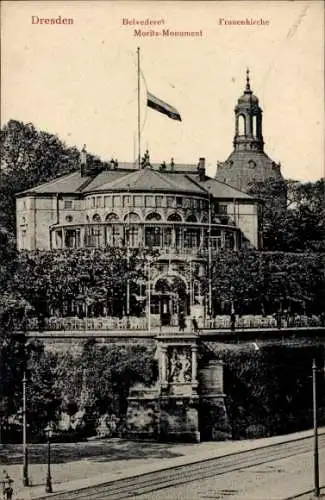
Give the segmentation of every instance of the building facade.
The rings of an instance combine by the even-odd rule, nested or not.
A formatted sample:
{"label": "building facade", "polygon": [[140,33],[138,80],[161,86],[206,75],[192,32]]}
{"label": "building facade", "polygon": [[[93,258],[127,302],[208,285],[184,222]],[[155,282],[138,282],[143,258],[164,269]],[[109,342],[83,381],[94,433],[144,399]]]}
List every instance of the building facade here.
{"label": "building facade", "polygon": [[[83,248],[127,247],[157,250],[159,255],[151,270],[152,293],[150,308],[153,316],[159,316],[167,324],[173,315],[203,314],[204,300],[199,283],[194,277],[205,274],[215,254],[230,249],[235,250],[244,247],[258,248],[258,201],[230,186],[208,177],[205,171],[205,161],[202,157],[197,165],[162,164],[152,165],[147,152],[146,163],[141,168],[133,164],[112,162],[111,168],[95,172],[87,170],[87,153],[82,150],[79,170],[19,194],[17,198],[17,242],[19,250],[51,250]],[[177,294],[175,294],[175,280],[177,280]]]}
{"label": "building facade", "polygon": [[259,225],[261,201],[245,193],[252,180],[263,181],[270,178],[283,181],[279,165],[275,164],[264,152],[264,143],[262,133],[262,111],[250,87],[248,73],[246,87],[235,108],[235,127],[234,150],[226,162],[219,163],[216,178],[207,177],[205,166],[205,158],[200,158],[198,164],[176,164],[172,158],[170,163],[152,164],[147,150],[140,165],[133,163],[123,163],[113,160],[108,164],[96,169],[87,164],[87,154],[85,148],[81,152],[79,164],[74,172],[18,194],[16,202],[17,228],[17,245],[19,250],[62,250],[66,249],[119,247],[155,250],[157,257],[150,267],[150,305],[146,300],[146,311],[150,310],[153,316],[166,323],[179,314],[204,316],[211,311],[211,282],[209,292],[209,302],[200,285],[200,276],[208,277],[216,253],[248,247],[260,248]]}

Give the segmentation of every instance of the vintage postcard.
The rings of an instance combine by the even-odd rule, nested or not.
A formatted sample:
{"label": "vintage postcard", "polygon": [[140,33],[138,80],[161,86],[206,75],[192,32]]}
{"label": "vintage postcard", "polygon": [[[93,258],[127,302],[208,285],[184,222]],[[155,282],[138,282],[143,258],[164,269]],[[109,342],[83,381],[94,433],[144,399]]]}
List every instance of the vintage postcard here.
{"label": "vintage postcard", "polygon": [[54,493],[57,499],[111,498],[272,500],[325,495],[324,462],[325,458],[324,171],[324,2],[320,0],[261,1],[28,1],[2,1],[1,9],[0,330],[0,483],[4,499],[44,499]]}

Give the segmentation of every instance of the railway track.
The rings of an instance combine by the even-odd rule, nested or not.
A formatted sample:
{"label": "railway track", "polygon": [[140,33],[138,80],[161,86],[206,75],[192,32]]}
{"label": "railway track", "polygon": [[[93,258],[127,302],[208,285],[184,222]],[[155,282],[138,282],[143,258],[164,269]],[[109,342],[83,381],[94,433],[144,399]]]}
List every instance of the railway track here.
{"label": "railway track", "polygon": [[[137,497],[167,488],[205,479],[212,477],[269,463],[281,459],[310,452],[312,448],[312,437],[306,437],[294,441],[270,445],[258,449],[239,452],[229,455],[206,460],[191,464],[179,466],[133,477],[114,481],[73,491],[51,495],[56,500],[118,500]],[[325,447],[325,434],[320,434],[319,439],[319,447]],[[44,497],[38,500],[44,500],[49,497]]]}

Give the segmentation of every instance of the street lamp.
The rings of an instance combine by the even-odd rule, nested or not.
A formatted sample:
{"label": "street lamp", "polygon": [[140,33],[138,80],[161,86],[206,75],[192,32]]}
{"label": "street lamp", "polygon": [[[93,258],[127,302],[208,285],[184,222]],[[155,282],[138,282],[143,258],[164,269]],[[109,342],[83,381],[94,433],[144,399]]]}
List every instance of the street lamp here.
{"label": "street lamp", "polygon": [[53,491],[52,485],[51,470],[51,444],[52,428],[49,424],[45,429],[45,431],[47,438],[47,445],[48,443],[47,452],[48,450],[47,457],[47,468],[46,487],[46,493],[52,493]]}
{"label": "street lamp", "polygon": [[23,383],[23,485],[25,486],[29,486],[28,467],[28,459],[27,438],[27,429],[26,406],[26,385],[27,381],[26,376],[26,372],[24,371],[22,383]]}
{"label": "street lamp", "polygon": [[208,226],[208,309],[209,307],[208,314],[211,320],[212,317],[212,281],[211,270],[212,258],[211,237],[211,203],[211,195],[210,186],[208,186],[209,192],[209,199]]}
{"label": "street lamp", "polygon": [[127,220],[126,236],[125,240],[126,244],[127,258],[127,272],[126,293],[126,308],[127,324],[127,328],[130,328],[130,320],[129,315],[130,317],[130,280],[129,276],[130,260],[130,184],[127,184],[128,196],[128,204],[129,202]]}
{"label": "street lamp", "polygon": [[316,497],[319,497],[320,493],[319,480],[319,463],[318,440],[318,433],[317,410],[317,387],[316,380],[317,368],[315,359],[313,359],[312,370],[313,392],[313,418],[314,440],[314,492]]}
{"label": "street lamp", "polygon": [[151,264],[149,260],[147,264],[148,266],[148,281],[147,285],[148,301],[148,332],[151,333],[151,268],[150,266]]}

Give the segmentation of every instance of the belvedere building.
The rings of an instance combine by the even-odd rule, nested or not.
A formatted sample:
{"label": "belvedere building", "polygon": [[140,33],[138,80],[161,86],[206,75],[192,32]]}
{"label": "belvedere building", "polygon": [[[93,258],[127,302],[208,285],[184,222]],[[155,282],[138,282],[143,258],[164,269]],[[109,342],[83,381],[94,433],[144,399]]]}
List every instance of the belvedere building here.
{"label": "belvedere building", "polygon": [[147,151],[140,168],[132,163],[119,163],[114,159],[106,169],[93,171],[87,167],[87,152],[83,149],[78,170],[21,193],[17,197],[17,249],[36,250],[119,247],[153,249],[159,256],[152,267],[150,312],[168,324],[173,315],[179,315],[181,306],[183,313],[203,315],[204,305],[203,293],[194,277],[205,274],[217,252],[244,247],[258,248],[258,200],[231,186],[206,176],[204,157],[196,165],[168,163],[152,164]]}

